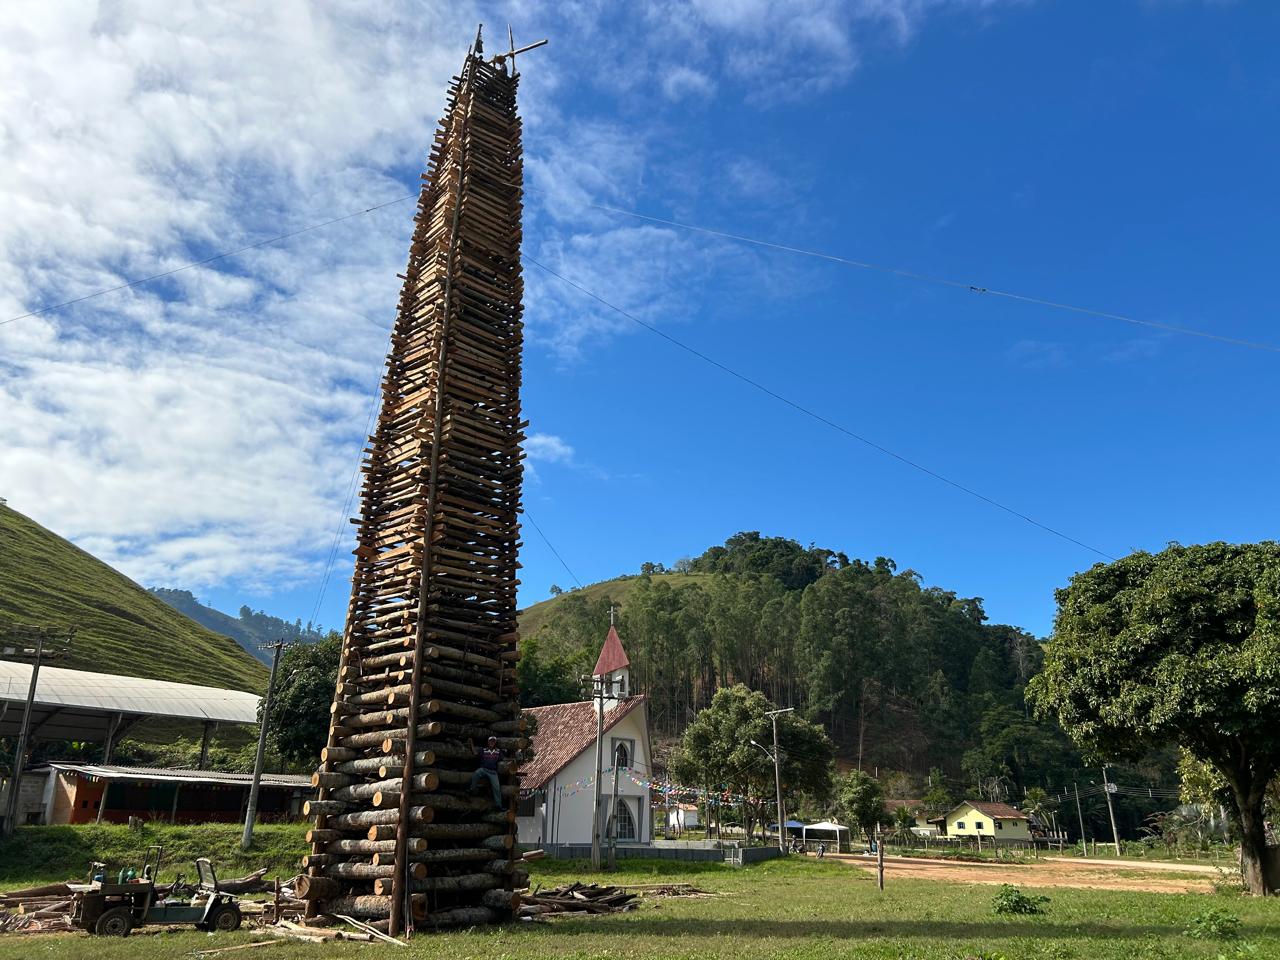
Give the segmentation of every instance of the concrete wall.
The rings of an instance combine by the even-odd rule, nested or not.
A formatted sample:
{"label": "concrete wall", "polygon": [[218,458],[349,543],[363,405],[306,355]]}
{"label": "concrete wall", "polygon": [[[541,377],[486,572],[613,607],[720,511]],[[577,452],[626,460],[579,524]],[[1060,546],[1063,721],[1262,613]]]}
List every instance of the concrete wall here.
{"label": "concrete wall", "polygon": [[[713,840],[696,843],[682,843],[656,840],[652,845],[621,845],[617,847],[617,859],[669,860],[683,862],[725,862],[738,866],[782,857],[782,852],[776,847],[719,848]],[[565,844],[561,845],[545,845],[541,847],[549,858],[566,860],[589,860],[591,853],[590,844]],[[602,856],[607,855],[607,845],[602,848]]]}
{"label": "concrete wall", "polygon": [[[723,850],[683,845],[679,847],[648,845],[641,846],[629,845],[618,845],[616,854],[618,859],[656,859],[689,862],[724,862],[725,854]],[[590,860],[591,848],[589,844],[551,844],[541,846],[548,857],[564,860]],[[607,844],[602,847],[602,856],[607,856]]]}
{"label": "concrete wall", "polygon": [[[16,821],[18,825],[44,822],[45,798],[44,794],[47,784],[47,777],[43,774],[36,775],[29,772],[23,774],[19,791],[19,800]],[[0,789],[0,819],[2,819],[7,811],[8,793],[11,783],[10,779],[4,778],[4,789]]]}

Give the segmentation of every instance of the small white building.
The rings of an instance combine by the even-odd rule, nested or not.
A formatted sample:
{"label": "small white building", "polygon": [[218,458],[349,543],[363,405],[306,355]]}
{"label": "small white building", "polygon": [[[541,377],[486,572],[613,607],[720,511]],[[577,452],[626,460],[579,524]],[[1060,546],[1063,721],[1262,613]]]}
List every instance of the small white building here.
{"label": "small white building", "polygon": [[[528,845],[591,843],[598,701],[590,700],[528,709],[538,722],[532,741],[534,755],[520,770],[521,797],[518,809],[518,842]],[[613,797],[615,756],[617,760],[617,839],[628,844],[652,842],[649,787],[651,759],[645,696],[631,693],[629,659],[612,624],[592,675],[605,678],[603,761],[604,772],[601,785],[601,838],[605,841]]]}
{"label": "small white building", "polygon": [[696,804],[688,803],[678,803],[669,805],[667,813],[667,823],[669,831],[678,833],[696,828],[700,826],[699,812]]}

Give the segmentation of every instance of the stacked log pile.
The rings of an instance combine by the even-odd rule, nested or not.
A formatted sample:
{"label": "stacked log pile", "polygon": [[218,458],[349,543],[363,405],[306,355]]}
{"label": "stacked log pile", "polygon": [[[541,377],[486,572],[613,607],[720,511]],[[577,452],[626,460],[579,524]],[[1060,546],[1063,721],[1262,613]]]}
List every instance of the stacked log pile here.
{"label": "stacked log pile", "polygon": [[[522,881],[512,864],[518,762],[527,746],[515,679],[517,559],[523,439],[520,409],[522,280],[519,260],[522,164],[515,75],[482,59],[478,44],[451,85],[447,109],[431,151],[384,378],[380,418],[366,454],[355,568],[329,736],[313,781],[320,791],[306,813],[315,820],[298,892],[318,912],[366,918],[395,936],[406,929],[510,920],[519,902],[514,890]],[[487,780],[474,795],[468,788],[477,763],[474,748],[493,735],[507,758],[500,769],[502,805],[496,810]]]}

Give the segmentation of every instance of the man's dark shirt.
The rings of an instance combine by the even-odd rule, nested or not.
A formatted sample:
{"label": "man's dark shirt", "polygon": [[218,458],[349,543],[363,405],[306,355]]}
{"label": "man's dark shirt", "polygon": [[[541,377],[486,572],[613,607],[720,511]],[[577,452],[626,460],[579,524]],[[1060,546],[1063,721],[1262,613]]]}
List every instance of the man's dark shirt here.
{"label": "man's dark shirt", "polygon": [[492,748],[486,747],[479,750],[479,754],[482,768],[496,772],[499,770],[499,764],[502,758],[502,751],[498,748]]}

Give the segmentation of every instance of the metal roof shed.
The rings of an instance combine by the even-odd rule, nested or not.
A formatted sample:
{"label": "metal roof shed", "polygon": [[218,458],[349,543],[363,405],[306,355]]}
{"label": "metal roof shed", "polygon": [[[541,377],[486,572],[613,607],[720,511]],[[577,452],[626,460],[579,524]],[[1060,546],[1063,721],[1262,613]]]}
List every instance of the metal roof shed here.
{"label": "metal roof shed", "polygon": [[[253,693],[189,684],[44,666],[40,670],[32,713],[31,735],[38,739],[104,741],[119,734],[123,727],[146,717],[162,717],[197,721],[209,724],[256,724],[259,697]],[[29,664],[0,660],[0,738],[18,735],[33,667]]]}

